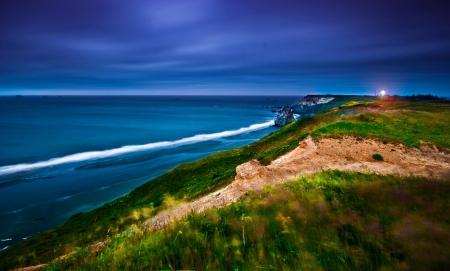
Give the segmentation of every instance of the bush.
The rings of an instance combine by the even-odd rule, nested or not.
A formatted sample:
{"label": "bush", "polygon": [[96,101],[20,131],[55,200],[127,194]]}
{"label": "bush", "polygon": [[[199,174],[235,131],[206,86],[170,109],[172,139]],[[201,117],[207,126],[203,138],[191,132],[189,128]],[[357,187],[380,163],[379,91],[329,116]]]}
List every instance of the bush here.
{"label": "bush", "polygon": [[377,153],[375,154],[371,157],[375,160],[379,161],[383,161],[384,160],[382,156],[379,154]]}

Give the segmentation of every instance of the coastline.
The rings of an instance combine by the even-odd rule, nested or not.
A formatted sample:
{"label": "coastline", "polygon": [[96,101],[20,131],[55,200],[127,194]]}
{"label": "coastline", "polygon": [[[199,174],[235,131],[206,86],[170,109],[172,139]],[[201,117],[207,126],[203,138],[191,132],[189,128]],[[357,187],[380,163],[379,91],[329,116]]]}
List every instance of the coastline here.
{"label": "coastline", "polygon": [[[78,216],[70,220],[58,228],[34,238],[37,242],[45,240],[45,247],[53,247],[53,240],[45,238],[50,234],[59,234],[72,236],[71,229],[78,228],[84,228],[91,237],[80,243],[74,240],[68,240],[73,245],[83,246],[104,240],[105,236],[117,234],[127,229],[128,225],[145,221],[148,216],[152,216],[162,209],[168,194],[178,200],[194,200],[226,186],[234,180],[236,167],[254,158],[258,159],[262,165],[267,165],[272,161],[297,147],[299,142],[305,138],[307,134],[312,133],[315,137],[321,134],[329,136],[329,131],[323,127],[333,127],[326,124],[335,121],[339,123],[349,118],[354,120],[356,124],[379,125],[376,121],[362,122],[358,117],[363,111],[359,110],[365,108],[364,104],[358,104],[334,110],[323,115],[302,119],[277,131],[255,143],[236,149],[217,153],[197,161],[181,165],[150,182],[143,185],[126,196],[105,205],[100,208]],[[394,126],[409,121],[424,121],[421,119],[429,119],[429,113],[414,114],[415,120],[409,117],[411,113],[408,109],[401,114],[389,108],[395,108],[395,104],[383,103],[384,104],[368,105],[367,109],[373,113],[389,110],[389,125],[383,125],[370,131],[377,131],[381,128],[389,130],[375,135],[383,140],[402,140],[404,134],[411,135],[413,126],[407,126],[406,130],[398,130]],[[423,136],[424,139],[429,138],[438,146],[449,147],[444,137],[433,137],[428,130],[422,130],[414,136]],[[89,221],[97,221],[96,225],[103,228],[96,232],[88,228]],[[147,215],[136,217],[132,216],[134,210],[143,210],[147,208]],[[26,249],[28,240],[13,249],[20,249]],[[441,116],[438,120],[445,119],[445,113],[438,111],[431,111]],[[348,130],[346,133],[357,133],[361,130]],[[417,107],[423,106],[427,104],[417,103]],[[403,108],[406,104],[398,104]],[[342,120],[340,116],[348,116]],[[411,103],[412,109],[416,105]],[[438,121],[432,125],[439,125]],[[121,216],[125,220],[118,220]]]}
{"label": "coastline", "polygon": [[[0,242],[0,248],[9,247],[41,232],[53,229],[68,221],[72,216],[90,211],[125,195],[137,187],[162,175],[180,164],[197,160],[214,153],[242,146],[255,141],[277,130],[267,122],[263,125],[237,127],[235,130],[200,134],[171,142],[153,143],[140,146],[125,147],[129,153],[107,157],[86,157],[82,153],[73,156],[79,157],[81,161],[74,161],[63,157],[61,161],[51,159],[44,165],[23,165],[29,169],[23,172],[0,176],[0,205],[0,218],[1,238],[8,241]],[[262,100],[251,108],[250,114],[251,118],[257,117],[263,121],[269,116],[273,119],[274,113],[262,105],[277,102],[276,97],[256,97],[252,97],[249,101]],[[234,116],[248,104],[235,105],[231,97],[227,97],[228,105],[233,110],[229,116]],[[220,112],[226,110],[208,105],[207,98],[201,97],[201,106]],[[178,102],[188,107],[193,97],[181,97]],[[227,126],[235,126],[252,120],[247,117],[244,121],[237,119]],[[71,102],[85,99],[85,97],[73,97],[77,99],[62,97],[67,102]],[[223,107],[227,104],[214,98],[213,102]],[[172,102],[175,97],[164,97],[168,102]],[[100,106],[101,102],[103,97],[97,97]],[[111,103],[115,104],[117,99],[112,99]],[[24,192],[30,196],[21,197]],[[19,104],[27,99],[20,99]],[[151,113],[156,109],[149,108]],[[57,96],[52,100],[59,100]],[[178,115],[184,115],[179,111]]]}

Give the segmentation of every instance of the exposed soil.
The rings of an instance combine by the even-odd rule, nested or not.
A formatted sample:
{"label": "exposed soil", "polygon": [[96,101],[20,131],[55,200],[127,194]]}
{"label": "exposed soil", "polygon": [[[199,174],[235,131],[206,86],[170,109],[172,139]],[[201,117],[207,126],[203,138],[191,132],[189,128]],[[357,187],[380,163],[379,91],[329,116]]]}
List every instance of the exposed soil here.
{"label": "exposed soil", "polygon": [[39,270],[43,269],[47,267],[47,264],[39,264],[41,265],[32,266],[21,268],[15,269],[15,271],[32,271]]}
{"label": "exposed soil", "polygon": [[[412,176],[442,179],[450,179],[450,155],[439,151],[436,147],[424,144],[420,150],[399,144],[384,144],[378,140],[364,139],[359,139],[352,137],[345,137],[341,139],[333,139],[327,138],[321,139],[316,142],[310,137],[300,142],[298,147],[291,152],[277,159],[267,166],[262,166],[256,159],[237,166],[236,171],[237,175],[234,182],[222,189],[190,203],[181,203],[166,210],[143,224],[150,229],[159,229],[174,220],[178,220],[187,215],[192,211],[199,212],[212,207],[220,207],[236,201],[245,193],[250,190],[259,191],[269,184],[273,185],[294,180],[306,174],[311,174],[330,169],[336,169],[347,171],[368,172],[386,175]],[[376,153],[380,154],[384,160],[379,162],[371,157]]]}

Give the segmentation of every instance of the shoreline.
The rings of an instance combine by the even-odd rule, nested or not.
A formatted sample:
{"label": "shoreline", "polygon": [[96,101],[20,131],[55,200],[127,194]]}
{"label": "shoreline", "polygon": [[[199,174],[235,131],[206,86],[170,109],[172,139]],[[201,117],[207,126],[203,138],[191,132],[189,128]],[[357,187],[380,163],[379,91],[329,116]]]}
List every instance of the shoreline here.
{"label": "shoreline", "polygon": [[[358,104],[340,109],[331,110],[327,113],[300,120],[277,131],[251,144],[239,148],[217,153],[193,162],[181,165],[134,190],[125,196],[118,199],[90,212],[76,217],[50,232],[72,236],[71,228],[84,228],[83,224],[94,220],[101,229],[95,233],[92,229],[86,228],[89,238],[83,239],[86,245],[95,243],[96,240],[101,241],[108,235],[120,234],[131,223],[137,223],[145,221],[145,217],[132,217],[132,211],[148,208],[157,212],[162,208],[166,196],[170,195],[178,200],[195,200],[223,188],[232,183],[235,177],[236,167],[255,158],[264,166],[296,148],[299,141],[305,139],[304,135],[312,133],[316,138],[322,132],[328,137],[334,137],[330,132],[331,126],[340,129],[338,124],[345,120],[350,119],[359,125],[378,125],[378,122],[372,120],[373,117],[360,119],[359,115],[371,114],[380,118],[385,118],[386,114],[376,114],[386,110],[390,117],[389,121],[383,119],[384,125],[367,131],[378,131],[381,127],[386,130],[379,135],[389,136],[380,140],[389,142],[401,139],[405,132],[425,140],[430,136],[429,131],[434,127],[411,134],[413,126],[408,126],[400,131],[395,125],[403,124],[407,120],[418,122],[430,119],[430,114],[436,114],[436,120],[441,121],[449,117],[445,114],[448,103],[434,105],[403,103],[397,105],[403,110],[393,110],[397,104],[383,102],[366,106]],[[414,112],[414,119],[408,118],[412,111],[404,109],[406,104],[413,110],[415,106],[422,109],[425,105],[434,110],[441,105],[442,109],[429,113],[420,111]],[[44,247],[52,247],[54,240],[44,238],[50,233],[44,233],[31,239],[38,243],[45,239]],[[443,146],[448,148],[448,142],[442,137],[432,138],[438,148]],[[20,248],[25,252],[29,239],[7,250],[15,251]],[[361,130],[346,130],[346,133],[357,133]],[[73,245],[83,246],[85,245],[72,242]],[[65,253],[55,252],[55,255],[63,255]],[[436,126],[439,122],[431,123]],[[148,214],[152,215],[153,211]]]}

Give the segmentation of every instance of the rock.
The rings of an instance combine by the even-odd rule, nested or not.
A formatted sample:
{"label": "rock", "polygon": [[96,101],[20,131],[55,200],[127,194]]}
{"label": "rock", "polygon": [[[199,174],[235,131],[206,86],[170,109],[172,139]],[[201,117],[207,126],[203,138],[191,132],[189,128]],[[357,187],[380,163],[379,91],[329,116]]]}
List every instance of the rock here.
{"label": "rock", "polygon": [[284,126],[295,121],[295,120],[292,109],[288,106],[285,106],[284,108],[279,111],[276,117],[275,122],[275,126]]}
{"label": "rock", "polygon": [[237,165],[236,171],[237,175],[236,176],[236,180],[241,181],[251,177],[258,174],[259,170],[262,166],[258,160],[254,159],[250,160],[250,161],[245,163],[238,166]]}
{"label": "rock", "polygon": [[336,98],[333,97],[325,96],[321,96],[310,95],[306,96],[297,102],[292,108],[293,109],[293,113],[306,115],[310,114],[314,114],[317,112],[321,105],[328,103]]}
{"label": "rock", "polygon": [[305,140],[304,140],[300,142],[299,143],[300,148],[306,148],[307,146],[307,142],[306,144]]}
{"label": "rock", "polygon": [[324,104],[334,100],[334,97],[329,97],[311,96],[307,96],[297,102],[297,105],[304,105],[311,106],[320,104]]}

